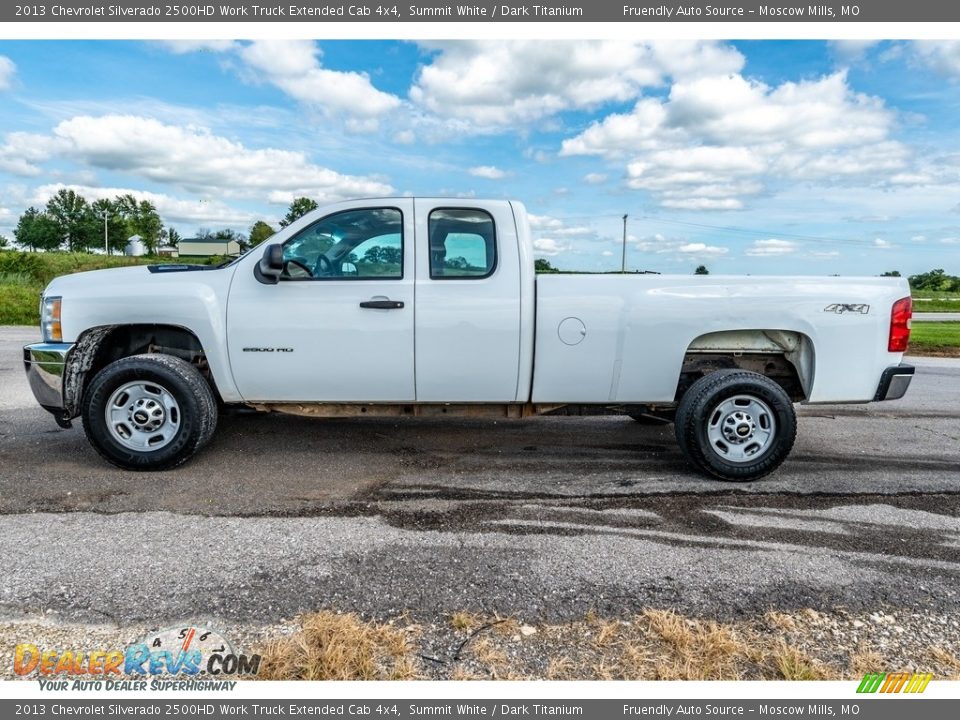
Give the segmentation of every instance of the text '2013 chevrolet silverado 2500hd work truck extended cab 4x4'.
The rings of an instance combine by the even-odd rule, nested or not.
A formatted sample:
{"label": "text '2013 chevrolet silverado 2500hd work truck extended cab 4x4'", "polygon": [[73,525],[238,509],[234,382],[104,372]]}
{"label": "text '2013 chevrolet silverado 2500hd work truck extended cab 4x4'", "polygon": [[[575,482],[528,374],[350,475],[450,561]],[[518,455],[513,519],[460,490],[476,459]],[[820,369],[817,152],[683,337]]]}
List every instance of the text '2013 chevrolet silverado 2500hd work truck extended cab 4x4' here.
{"label": "text '2013 chevrolet silverado 2500hd work truck extended cab 4x4'", "polygon": [[896,278],[842,278],[536,274],[525,207],[520,202],[393,198],[342,202],[313,211],[227,266],[212,268],[181,265],[142,266],[82,273],[54,279],[40,301],[43,342],[24,348],[24,365],[37,400],[64,426],[80,415],[89,441],[105,459],[126,469],[149,470],[175,467],[197,452],[213,435],[220,403],[321,417],[432,415],[523,418],[539,414],[627,414],[641,420],[674,420],[679,446],[693,467],[722,480],[751,480],[773,471],[789,455],[796,433],[795,403],[858,403],[903,397],[915,369],[901,362],[910,335],[911,301],[906,281]]}

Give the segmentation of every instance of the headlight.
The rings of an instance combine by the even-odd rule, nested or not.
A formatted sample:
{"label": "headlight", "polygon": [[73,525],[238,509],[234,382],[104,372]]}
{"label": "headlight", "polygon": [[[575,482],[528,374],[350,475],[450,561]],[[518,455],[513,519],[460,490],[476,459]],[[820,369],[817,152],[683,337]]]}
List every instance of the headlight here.
{"label": "headlight", "polygon": [[41,305],[41,329],[44,342],[62,342],[61,312],[62,298],[58,296],[52,297],[43,297]]}

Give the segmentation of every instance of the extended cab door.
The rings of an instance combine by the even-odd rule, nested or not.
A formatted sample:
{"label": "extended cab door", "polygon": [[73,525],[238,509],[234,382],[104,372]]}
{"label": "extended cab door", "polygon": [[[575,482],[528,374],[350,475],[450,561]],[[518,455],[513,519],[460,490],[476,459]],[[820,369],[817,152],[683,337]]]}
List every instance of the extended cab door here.
{"label": "extended cab door", "polygon": [[284,240],[284,272],[278,285],[263,284],[254,277],[252,262],[238,269],[231,286],[227,316],[227,336],[230,361],[237,388],[246,401],[410,402],[414,400],[414,295],[415,273],[413,200],[351,202],[345,209],[328,213]]}
{"label": "extended cab door", "polygon": [[514,217],[508,202],[479,203],[450,199],[430,200],[416,199],[417,264],[417,299],[415,326],[416,368],[416,393],[418,402],[511,402],[517,400],[520,353],[521,298],[520,261]]}

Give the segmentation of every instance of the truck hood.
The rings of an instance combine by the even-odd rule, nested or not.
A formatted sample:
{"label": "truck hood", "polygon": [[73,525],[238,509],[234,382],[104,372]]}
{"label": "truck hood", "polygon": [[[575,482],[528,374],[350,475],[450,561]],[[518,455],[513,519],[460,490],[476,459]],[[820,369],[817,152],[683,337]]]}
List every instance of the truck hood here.
{"label": "truck hood", "polygon": [[91,288],[100,287],[105,289],[115,286],[128,286],[143,283],[149,283],[154,286],[160,285],[185,276],[197,279],[208,271],[213,273],[219,269],[211,266],[171,265],[138,265],[133,266],[87,271],[60,276],[52,280],[43,292],[44,296],[61,295],[77,291],[87,291]]}

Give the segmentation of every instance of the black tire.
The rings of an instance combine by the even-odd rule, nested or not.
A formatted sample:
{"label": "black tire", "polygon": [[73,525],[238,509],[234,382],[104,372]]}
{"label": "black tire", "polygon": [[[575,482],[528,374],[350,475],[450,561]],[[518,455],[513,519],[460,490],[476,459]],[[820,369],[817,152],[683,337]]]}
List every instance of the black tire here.
{"label": "black tire", "polygon": [[[81,412],[85,434],[98,453],[110,463],[127,470],[148,471],[171,469],[185,462],[210,440],[216,428],[218,414],[216,398],[210,386],[195,366],[177,357],[160,354],[143,354],[120,359],[103,368],[88,385],[83,398]],[[141,382],[146,386],[154,386],[172,397],[176,404],[175,413],[168,413],[177,420],[169,424],[171,436],[159,449],[138,451],[127,446],[119,439],[121,433],[108,427],[106,416],[107,406],[113,394],[128,384]],[[115,406],[122,413],[123,407]]]}
{"label": "black tire", "polygon": [[[712,372],[693,383],[680,400],[675,421],[675,432],[678,444],[688,462],[700,471],[720,480],[740,482],[755,480],[774,471],[789,455],[796,437],[796,417],[792,401],[780,386],[763,375],[735,369]],[[710,433],[722,434],[722,422],[729,422],[728,417],[739,417],[732,413],[718,412],[725,402],[728,406],[746,402],[742,397],[760,401],[747,408],[762,408],[761,403],[770,411],[758,413],[756,420],[747,412],[747,421],[732,420],[730,433],[739,433],[744,427],[744,439],[736,435],[729,445],[723,440],[712,442]],[[757,429],[768,434],[763,444],[753,439]],[[755,453],[734,461],[729,459],[739,453],[745,454],[756,445]],[[761,427],[765,421],[769,425],[766,431]]]}

